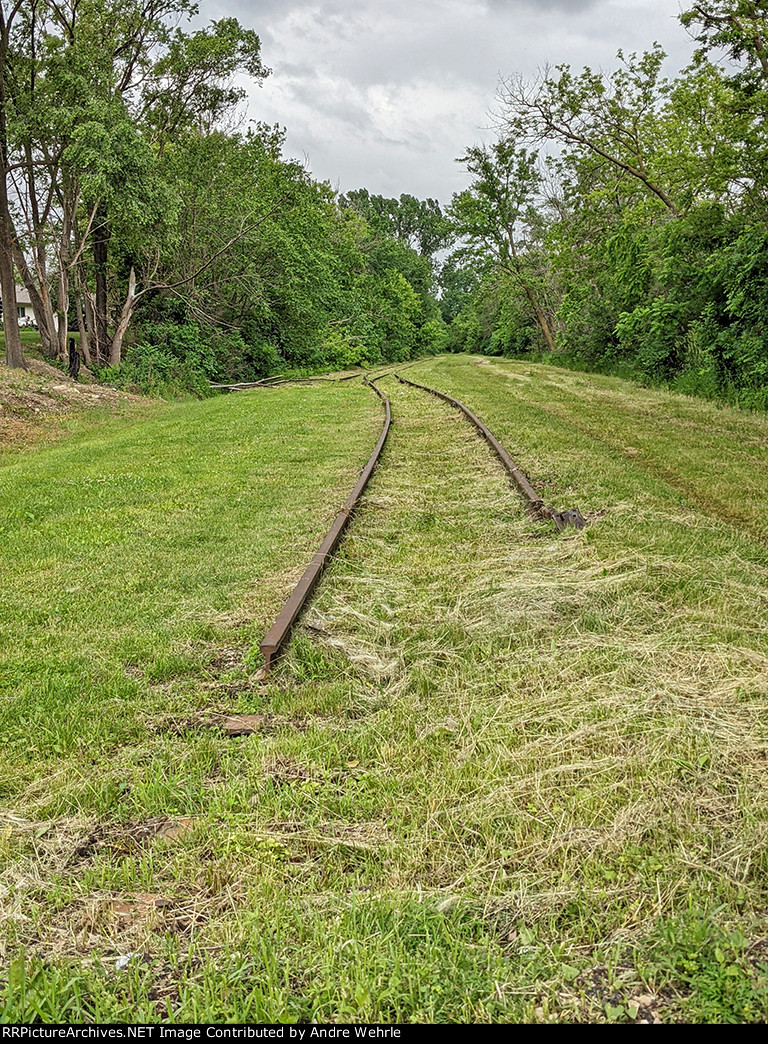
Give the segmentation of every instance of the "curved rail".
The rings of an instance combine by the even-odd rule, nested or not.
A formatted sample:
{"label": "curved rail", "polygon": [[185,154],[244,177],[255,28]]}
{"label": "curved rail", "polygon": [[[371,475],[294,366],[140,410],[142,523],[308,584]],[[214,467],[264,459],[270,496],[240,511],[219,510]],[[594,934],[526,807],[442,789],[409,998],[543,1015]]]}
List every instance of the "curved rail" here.
{"label": "curved rail", "polygon": [[432,388],[406,379],[395,373],[395,377],[402,383],[427,392],[458,408],[467,417],[498,456],[513,482],[526,501],[526,511],[534,517],[540,519],[551,519],[559,532],[569,526],[581,529],[586,525],[585,520],[577,508],[560,511],[546,505],[533,488],[527,477],[517,466],[498,440],[482,421],[460,401],[444,393]]}
{"label": "curved rail", "polygon": [[224,391],[236,391],[247,390],[258,387],[269,388],[280,386],[287,383],[311,383],[319,381],[337,383],[362,377],[362,373],[358,372],[335,378],[322,375],[311,377],[297,377],[291,378],[284,375],[277,375],[270,377],[266,377],[256,381],[235,383],[230,384],[209,382],[209,388]]}
{"label": "curved rail", "polygon": [[260,644],[260,650],[265,659],[265,671],[269,671],[272,663],[289,635],[296,620],[313,590],[328,560],[334,552],[379,459],[391,425],[391,410],[389,401],[365,373],[363,380],[383,402],[385,407],[385,420],[377,445],[361,473],[358,481],[312,560],[285,603],[280,613]]}

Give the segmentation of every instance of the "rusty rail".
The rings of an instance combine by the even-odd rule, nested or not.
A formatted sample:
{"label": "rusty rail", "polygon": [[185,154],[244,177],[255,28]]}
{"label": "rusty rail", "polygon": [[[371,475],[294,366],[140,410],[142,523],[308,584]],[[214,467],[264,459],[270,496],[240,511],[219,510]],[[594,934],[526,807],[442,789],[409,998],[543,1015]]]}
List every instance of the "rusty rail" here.
{"label": "rusty rail", "polygon": [[389,401],[365,373],[363,380],[383,402],[385,407],[385,420],[377,445],[361,473],[358,481],[312,560],[285,603],[280,613],[260,644],[260,650],[265,659],[265,671],[269,671],[272,663],[289,635],[296,620],[312,592],[327,562],[337,548],[342,535],[377,464],[391,425],[391,410]]}
{"label": "rusty rail", "polygon": [[229,384],[209,382],[209,388],[224,391],[235,391],[246,390],[258,387],[268,387],[275,382],[282,383],[283,379],[282,376],[271,378],[265,378],[252,382],[242,382]]}
{"label": "rusty rail", "polygon": [[457,408],[466,416],[497,455],[520,493],[526,501],[526,511],[533,517],[540,519],[550,519],[559,532],[569,526],[580,529],[586,525],[585,520],[577,508],[560,511],[546,505],[533,488],[526,475],[517,466],[498,440],[482,421],[460,401],[444,393],[432,388],[406,379],[395,373],[396,378],[402,383],[429,393]]}
{"label": "rusty rail", "polygon": [[259,387],[264,388],[272,388],[289,383],[312,383],[318,381],[337,383],[355,379],[364,376],[362,371],[337,377],[332,377],[321,375],[310,377],[297,377],[291,378],[284,375],[277,375],[250,382],[242,382],[229,384],[209,382],[209,388],[224,391],[241,391]]}

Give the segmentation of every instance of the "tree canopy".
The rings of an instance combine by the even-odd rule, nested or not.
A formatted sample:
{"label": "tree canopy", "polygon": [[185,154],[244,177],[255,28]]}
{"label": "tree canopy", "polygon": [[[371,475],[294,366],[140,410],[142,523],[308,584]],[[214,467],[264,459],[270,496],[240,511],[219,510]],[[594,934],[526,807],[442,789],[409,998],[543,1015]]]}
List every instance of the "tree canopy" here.
{"label": "tree canopy", "polygon": [[560,359],[651,380],[670,380],[680,389],[768,407],[768,302],[764,274],[767,255],[768,145],[765,106],[768,5],[757,0],[701,0],[679,17],[699,45],[693,63],[672,79],[663,75],[665,54],[657,44],[641,54],[618,54],[615,71],[599,72],[559,65],[529,82],[515,75],[501,81],[497,108],[498,138],[492,145],[468,149],[461,160],[472,180],[468,190],[455,196],[449,211],[461,241],[450,273],[455,282],[456,265],[470,264],[478,278],[451,318],[451,347],[505,353],[552,353]]}
{"label": "tree canopy", "polygon": [[283,154],[283,130],[258,124],[240,131],[239,107],[245,93],[237,76],[259,83],[271,72],[263,63],[259,35],[229,16],[194,30],[186,26],[198,8],[187,0],[21,0],[0,5],[3,176],[0,180],[0,237],[7,243],[6,270],[0,272],[6,321],[6,362],[24,366],[15,320],[14,281],[21,280],[30,295],[44,353],[53,358],[64,356],[68,335],[76,329],[86,363],[141,382],[149,374],[202,388],[208,378],[248,379],[282,367],[347,365],[364,359],[399,358],[445,346],[446,332],[435,294],[434,254],[446,245],[452,231],[436,200],[385,201],[362,190],[342,199]]}
{"label": "tree canopy", "polygon": [[0,0],[0,271],[7,364],[25,366],[15,309],[15,284],[23,283],[33,306],[44,354],[61,360],[75,331],[86,364],[143,387],[206,389],[210,380],[247,380],[288,368],[340,367],[445,350],[540,354],[757,406],[768,406],[768,231],[768,5],[761,0],[699,0],[680,14],[680,23],[697,44],[692,64],[674,77],[665,74],[665,53],[656,43],[640,54],[619,52],[613,71],[553,65],[531,81],[512,74],[499,82],[495,141],[467,147],[461,158],[469,183],[444,209],[435,198],[385,197],[362,187],[339,194],[286,154],[284,129],[257,123],[240,126],[243,76],[258,84],[269,75],[257,32],[228,16],[191,29],[196,6],[186,0]]}

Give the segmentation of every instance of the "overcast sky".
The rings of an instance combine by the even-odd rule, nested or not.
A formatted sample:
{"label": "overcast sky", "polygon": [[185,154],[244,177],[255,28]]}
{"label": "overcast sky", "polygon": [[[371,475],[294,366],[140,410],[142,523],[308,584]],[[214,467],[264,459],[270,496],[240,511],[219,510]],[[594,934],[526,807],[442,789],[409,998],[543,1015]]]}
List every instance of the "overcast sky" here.
{"label": "overcast sky", "polygon": [[577,67],[614,68],[616,50],[642,51],[658,40],[669,54],[668,73],[684,67],[692,51],[691,41],[676,19],[682,5],[674,0],[357,0],[200,0],[200,14],[207,20],[233,14],[260,34],[264,63],[273,70],[261,88],[250,91],[249,117],[286,126],[288,155],[307,161],[312,174],[343,190],[361,187],[393,197],[405,192],[446,202],[468,180],[455,159],[469,145],[492,137],[489,115],[500,75],[534,75],[539,67],[567,62]]}

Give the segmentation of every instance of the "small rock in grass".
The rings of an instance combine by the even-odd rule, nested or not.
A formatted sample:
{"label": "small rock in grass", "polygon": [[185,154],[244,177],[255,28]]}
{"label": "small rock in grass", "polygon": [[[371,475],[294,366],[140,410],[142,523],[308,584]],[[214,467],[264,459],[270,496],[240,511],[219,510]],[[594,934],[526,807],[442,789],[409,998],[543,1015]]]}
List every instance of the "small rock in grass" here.
{"label": "small rock in grass", "polygon": [[264,715],[252,714],[244,714],[227,716],[222,723],[221,726],[226,735],[233,738],[243,736],[250,735],[258,731],[264,726],[267,720]]}

